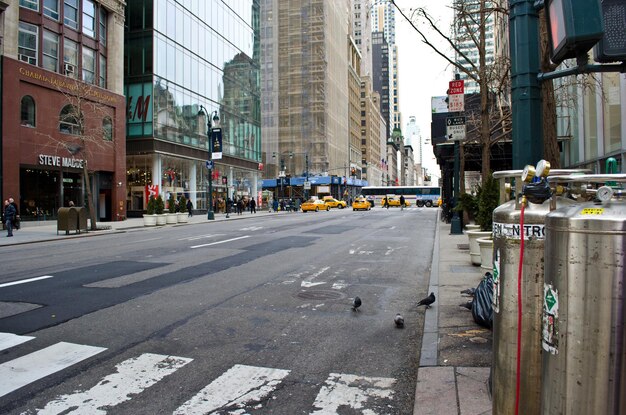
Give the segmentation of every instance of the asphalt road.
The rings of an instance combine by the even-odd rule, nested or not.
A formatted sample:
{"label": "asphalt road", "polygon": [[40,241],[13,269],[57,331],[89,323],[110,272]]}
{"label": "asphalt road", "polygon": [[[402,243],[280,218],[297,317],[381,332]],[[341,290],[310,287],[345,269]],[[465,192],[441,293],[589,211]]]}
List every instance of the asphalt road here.
{"label": "asphalt road", "polygon": [[[116,234],[3,248],[0,257],[3,271],[0,280],[0,413],[173,414],[412,414],[424,312],[414,305],[427,292],[436,222],[436,209],[412,208],[401,211],[397,208],[356,213],[351,210],[285,214],[252,220],[206,223],[192,226],[143,229]],[[399,312],[407,321],[404,329],[396,329],[392,321]],[[350,309],[355,295],[364,301],[358,312]],[[31,279],[35,280],[11,286],[5,283]]]}

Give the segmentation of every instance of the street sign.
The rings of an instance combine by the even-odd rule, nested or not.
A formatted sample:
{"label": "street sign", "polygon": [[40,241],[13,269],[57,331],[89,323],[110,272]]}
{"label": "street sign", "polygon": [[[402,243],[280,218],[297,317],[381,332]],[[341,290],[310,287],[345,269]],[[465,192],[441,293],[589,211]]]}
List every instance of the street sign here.
{"label": "street sign", "polygon": [[207,160],[205,163],[207,169],[213,169],[214,165],[214,162],[211,160]]}
{"label": "street sign", "polygon": [[311,182],[309,181],[305,181],[304,184],[303,188],[306,190],[310,190],[311,188]]}
{"label": "street sign", "polygon": [[448,98],[448,108],[449,112],[460,112],[464,111],[464,80],[449,81]]}
{"label": "street sign", "polygon": [[465,126],[466,116],[460,116],[458,117],[450,117],[446,118],[446,125],[448,141],[464,140],[466,135],[466,124]]}

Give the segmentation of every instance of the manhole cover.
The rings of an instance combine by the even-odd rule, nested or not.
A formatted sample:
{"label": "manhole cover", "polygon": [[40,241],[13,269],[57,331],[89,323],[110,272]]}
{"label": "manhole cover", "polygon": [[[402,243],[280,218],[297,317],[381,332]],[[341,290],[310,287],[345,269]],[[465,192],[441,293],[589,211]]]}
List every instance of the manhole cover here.
{"label": "manhole cover", "polygon": [[307,291],[302,291],[297,294],[297,297],[302,299],[309,300],[334,300],[343,298],[345,296],[341,292],[328,290],[305,290]]}

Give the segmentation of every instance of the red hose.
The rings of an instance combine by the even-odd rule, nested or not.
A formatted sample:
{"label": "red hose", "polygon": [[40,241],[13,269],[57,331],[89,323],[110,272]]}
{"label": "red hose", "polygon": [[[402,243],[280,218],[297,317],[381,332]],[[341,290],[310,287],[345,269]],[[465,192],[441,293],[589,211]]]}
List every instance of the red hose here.
{"label": "red hose", "polygon": [[526,200],[523,196],[521,205],[520,222],[520,256],[518,270],[518,285],[517,289],[518,293],[518,318],[517,341],[516,380],[516,390],[515,411],[515,415],[519,415],[520,390],[521,376],[521,348],[522,326],[522,277],[524,248],[524,212]]}

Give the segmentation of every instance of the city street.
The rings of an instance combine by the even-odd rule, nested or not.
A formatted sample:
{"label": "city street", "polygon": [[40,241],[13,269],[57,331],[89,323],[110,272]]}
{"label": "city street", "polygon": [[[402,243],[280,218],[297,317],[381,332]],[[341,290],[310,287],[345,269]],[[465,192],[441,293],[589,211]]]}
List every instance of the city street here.
{"label": "city street", "polygon": [[[427,294],[438,210],[413,207],[401,211],[397,208],[355,212],[350,209],[319,212],[261,215],[253,220],[216,221],[183,226],[137,229],[89,237],[2,247],[0,253],[3,268],[0,283],[0,413],[74,413],[136,414],[206,413],[233,414],[292,414],[363,413],[410,414],[413,410],[425,308],[416,308],[416,301]],[[394,318],[399,312],[407,322],[402,330],[395,327]],[[363,301],[355,312],[351,305],[356,295]]]}

